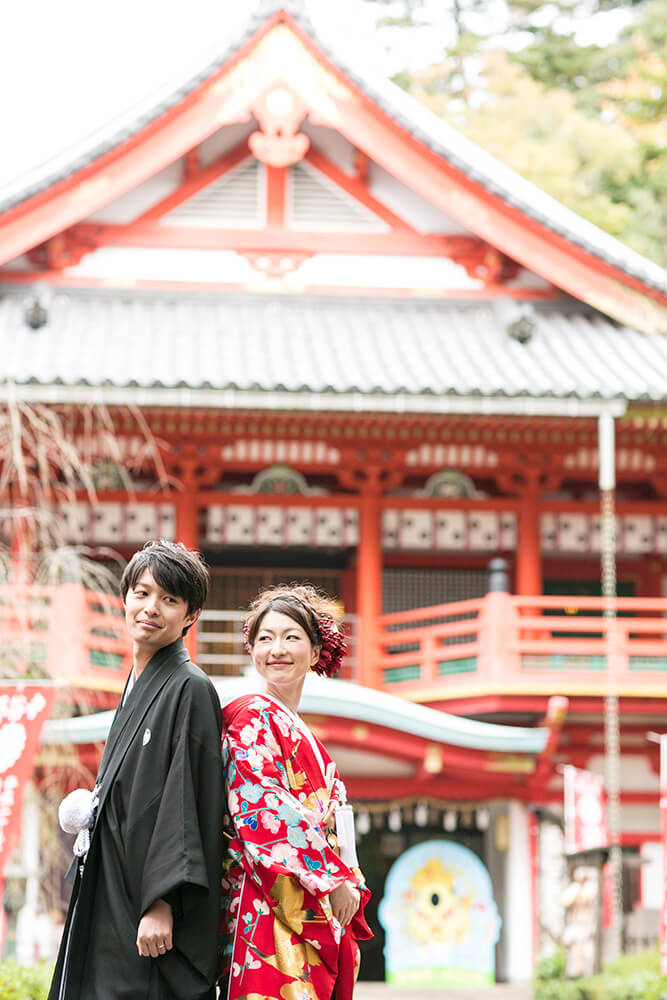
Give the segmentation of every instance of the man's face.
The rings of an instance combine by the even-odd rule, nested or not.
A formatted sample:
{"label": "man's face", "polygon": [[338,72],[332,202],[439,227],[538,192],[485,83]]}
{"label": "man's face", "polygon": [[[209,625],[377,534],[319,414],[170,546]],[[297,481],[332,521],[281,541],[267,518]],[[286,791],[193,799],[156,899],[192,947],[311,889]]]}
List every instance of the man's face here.
{"label": "man's face", "polygon": [[125,599],[125,619],[128,632],[134,642],[154,650],[162,648],[172,643],[182,635],[183,629],[194,623],[199,618],[199,611],[189,613],[186,601],[165,591],[159,587],[149,570],[145,570],[136,583],[128,592]]}

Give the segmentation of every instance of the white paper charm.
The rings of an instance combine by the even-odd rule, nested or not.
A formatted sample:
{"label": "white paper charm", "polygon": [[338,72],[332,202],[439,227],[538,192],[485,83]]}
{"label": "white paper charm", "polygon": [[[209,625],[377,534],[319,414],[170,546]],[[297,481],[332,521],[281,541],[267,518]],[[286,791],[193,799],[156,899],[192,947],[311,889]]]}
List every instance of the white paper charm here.
{"label": "white paper charm", "polygon": [[348,804],[336,806],[335,812],[336,830],[340,859],[350,868],[358,867],[355,835],[354,814],[352,806]]}

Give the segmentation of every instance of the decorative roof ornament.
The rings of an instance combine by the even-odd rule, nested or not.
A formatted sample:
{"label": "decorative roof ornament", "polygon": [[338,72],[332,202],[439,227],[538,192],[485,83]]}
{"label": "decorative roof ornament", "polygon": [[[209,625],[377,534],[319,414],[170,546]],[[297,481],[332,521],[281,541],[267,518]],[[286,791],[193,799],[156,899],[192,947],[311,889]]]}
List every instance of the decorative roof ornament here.
{"label": "decorative roof ornament", "polygon": [[272,167],[287,167],[303,159],[310,146],[310,141],[307,135],[298,131],[299,125],[305,116],[307,109],[300,97],[290,88],[279,84],[263,94],[255,104],[253,110],[262,130],[253,132],[249,137],[248,142],[251,151],[258,160]]}
{"label": "decorative roof ornament", "polygon": [[481,494],[476,490],[473,480],[468,476],[456,469],[446,469],[433,474],[426,482],[422,495],[431,498],[478,498]]}
{"label": "decorative roof ornament", "polygon": [[248,492],[256,494],[309,495],[312,491],[303,475],[287,465],[276,464],[260,471],[254,478]]}

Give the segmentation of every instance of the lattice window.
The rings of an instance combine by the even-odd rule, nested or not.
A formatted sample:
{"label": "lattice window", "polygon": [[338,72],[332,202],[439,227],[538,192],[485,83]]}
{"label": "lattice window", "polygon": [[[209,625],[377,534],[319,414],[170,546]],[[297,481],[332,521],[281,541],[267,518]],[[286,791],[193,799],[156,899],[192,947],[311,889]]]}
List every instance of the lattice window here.
{"label": "lattice window", "polygon": [[486,570],[457,568],[453,569],[441,568],[386,568],[383,573],[383,613],[387,614],[451,602],[480,598],[486,594],[488,587],[488,574]]}

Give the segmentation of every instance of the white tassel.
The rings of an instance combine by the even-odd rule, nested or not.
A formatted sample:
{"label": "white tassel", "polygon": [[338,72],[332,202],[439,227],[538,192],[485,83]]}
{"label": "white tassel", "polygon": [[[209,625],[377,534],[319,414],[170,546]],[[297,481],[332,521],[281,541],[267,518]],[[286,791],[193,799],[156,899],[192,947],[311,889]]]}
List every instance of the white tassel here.
{"label": "white tassel", "polygon": [[61,801],[58,811],[59,823],[64,832],[71,834],[77,834],[73,847],[73,853],[78,857],[83,857],[87,854],[90,847],[90,831],[93,826],[98,799],[97,788],[92,791],[82,788],[74,790]]}
{"label": "white tassel", "polygon": [[336,828],[337,839],[340,857],[344,864],[351,868],[358,867],[353,809],[350,804],[339,805],[335,810]]}

